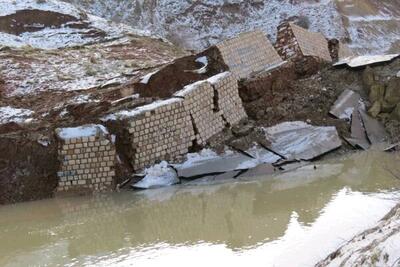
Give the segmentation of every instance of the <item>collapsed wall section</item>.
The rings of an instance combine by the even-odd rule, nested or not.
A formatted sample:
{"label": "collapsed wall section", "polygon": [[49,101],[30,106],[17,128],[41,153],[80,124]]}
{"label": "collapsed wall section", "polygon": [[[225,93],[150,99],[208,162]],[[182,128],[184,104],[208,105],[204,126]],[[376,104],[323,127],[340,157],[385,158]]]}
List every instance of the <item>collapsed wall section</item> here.
{"label": "collapsed wall section", "polygon": [[191,119],[185,108],[183,99],[175,98],[162,101],[158,101],[129,111],[124,111],[109,116],[104,119],[117,121],[124,130],[123,136],[117,137],[125,143],[127,147],[123,148],[132,166],[136,171],[162,160],[174,161],[180,159],[180,157],[188,152],[189,147],[191,147],[194,139],[194,131],[192,126]]}
{"label": "collapsed wall section", "polygon": [[252,73],[260,71],[276,63],[282,62],[282,60],[270,42],[262,31],[253,31],[240,34],[239,36],[222,42],[216,45],[221,54],[223,60],[231,72],[235,75],[237,79],[247,78]]}
{"label": "collapsed wall section", "polygon": [[116,151],[111,137],[103,125],[86,125],[81,127],[71,128],[60,128],[55,131],[59,141],[58,157],[61,163],[59,172],[57,173],[59,180],[57,191],[62,192],[77,190],[104,191],[112,187],[115,174],[115,159]]}
{"label": "collapsed wall section", "polygon": [[217,110],[217,108],[214,103],[214,88],[206,81],[200,81],[187,86],[182,90],[173,95],[184,99],[184,105],[187,112],[190,116],[196,133],[196,142],[200,145],[204,145],[210,137],[222,131],[226,127],[222,117],[222,112]]}
{"label": "collapsed wall section", "polygon": [[216,96],[217,100],[216,102],[218,106],[216,110],[220,110],[225,121],[230,125],[234,125],[238,123],[243,119],[247,118],[247,115],[244,109],[242,101],[239,95],[238,82],[232,73],[226,72],[208,79],[207,81],[213,86]]}
{"label": "collapsed wall section", "polygon": [[278,52],[285,60],[293,58],[295,59],[309,56],[314,57],[330,62],[332,61],[328,45],[328,41],[326,39],[321,33],[313,32],[307,30],[293,23],[289,22],[285,22],[278,26],[277,42],[275,46]]}

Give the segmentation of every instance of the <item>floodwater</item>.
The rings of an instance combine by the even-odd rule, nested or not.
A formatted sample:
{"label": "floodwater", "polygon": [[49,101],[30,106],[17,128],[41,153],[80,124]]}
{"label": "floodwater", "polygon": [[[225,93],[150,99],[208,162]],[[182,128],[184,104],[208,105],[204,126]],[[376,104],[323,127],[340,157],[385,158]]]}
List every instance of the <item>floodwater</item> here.
{"label": "floodwater", "polygon": [[307,166],[292,172],[268,177],[261,177],[251,181],[241,181],[201,186],[181,186],[137,192],[130,192],[82,198],[56,199],[0,207],[0,266],[203,266],[312,266],[355,235],[375,224],[400,201],[400,181],[391,174],[400,173],[399,159],[396,155],[377,152],[364,152],[340,159],[320,162],[315,166]]}

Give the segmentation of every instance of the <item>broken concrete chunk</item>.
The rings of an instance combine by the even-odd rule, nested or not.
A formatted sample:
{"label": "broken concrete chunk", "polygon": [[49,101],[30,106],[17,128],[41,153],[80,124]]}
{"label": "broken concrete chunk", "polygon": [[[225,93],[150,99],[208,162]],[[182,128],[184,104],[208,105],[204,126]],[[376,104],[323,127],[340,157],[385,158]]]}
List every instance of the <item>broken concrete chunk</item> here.
{"label": "broken concrete chunk", "polygon": [[392,78],[389,82],[387,86],[384,99],[390,104],[395,104],[400,103],[400,78],[399,78],[395,77],[397,78]]}
{"label": "broken concrete chunk", "polygon": [[361,110],[359,110],[368,138],[372,145],[375,145],[384,143],[388,141],[388,135],[383,125],[377,120],[369,116],[365,111]]}
{"label": "broken concrete chunk", "polygon": [[351,125],[351,138],[346,138],[346,141],[350,143],[353,147],[357,148],[359,147],[365,150],[367,150],[370,146],[364,126],[359,112],[357,108],[356,110],[353,111]]}
{"label": "broken concrete chunk", "polygon": [[287,122],[268,128],[264,129],[267,138],[271,143],[271,148],[288,159],[311,160],[326,153],[339,148],[342,144],[341,140],[335,127],[315,127],[304,122],[298,121],[294,122]]}
{"label": "broken concrete chunk", "polygon": [[369,92],[369,100],[372,102],[380,101],[383,100],[385,93],[385,86],[382,84],[380,84],[376,83],[371,86]]}
{"label": "broken concrete chunk", "polygon": [[174,166],[178,173],[178,176],[184,178],[197,177],[206,175],[210,174],[214,174],[223,173],[236,170],[244,170],[254,166],[252,163],[253,166],[246,164],[248,162],[254,160],[249,157],[242,154],[232,152],[224,155],[211,158],[200,159],[195,161],[189,161],[183,164]]}
{"label": "broken concrete chunk", "polygon": [[346,119],[350,120],[352,114],[354,109],[357,108],[361,99],[360,95],[351,90],[346,89],[339,97],[335,103],[334,104],[330,111],[330,114],[340,119]]}

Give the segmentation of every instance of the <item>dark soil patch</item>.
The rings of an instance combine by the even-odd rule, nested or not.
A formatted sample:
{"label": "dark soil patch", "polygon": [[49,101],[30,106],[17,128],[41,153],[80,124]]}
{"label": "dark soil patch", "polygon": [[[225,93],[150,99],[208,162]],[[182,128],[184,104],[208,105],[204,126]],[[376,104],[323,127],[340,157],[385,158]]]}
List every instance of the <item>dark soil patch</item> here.
{"label": "dark soil patch", "polygon": [[[184,86],[191,84],[195,82],[207,79],[217,74],[228,70],[228,68],[223,62],[216,47],[213,47],[200,54],[187,56],[176,60],[171,64],[164,67],[151,76],[147,83],[143,83],[139,82],[134,84],[135,92],[139,93],[142,97],[150,97],[169,98],[176,92],[183,89]],[[205,66],[200,62],[196,62],[196,59],[205,56],[206,56],[208,62],[206,71],[202,72],[198,70]]]}
{"label": "dark soil patch", "polygon": [[[48,134],[53,132],[53,130],[47,129],[35,131],[31,129],[25,129],[13,132],[9,132],[13,128],[8,128],[8,133],[0,135],[0,204],[6,204],[24,201],[35,200],[52,197],[58,182],[56,174],[58,170],[57,149],[56,141],[53,136]],[[47,146],[40,144],[39,142],[48,142]],[[12,126],[1,126],[0,128],[7,127]]]}

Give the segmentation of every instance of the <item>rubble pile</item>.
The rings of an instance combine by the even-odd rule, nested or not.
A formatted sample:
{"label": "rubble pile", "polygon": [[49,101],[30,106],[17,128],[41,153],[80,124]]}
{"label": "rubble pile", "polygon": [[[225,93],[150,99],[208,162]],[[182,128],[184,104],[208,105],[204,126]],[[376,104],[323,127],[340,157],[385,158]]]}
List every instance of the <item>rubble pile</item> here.
{"label": "rubble pile", "polygon": [[[197,54],[185,56],[154,40],[141,42],[128,39],[127,44],[158,44],[154,47],[167,49],[169,53],[153,53],[148,65],[140,66],[130,74],[124,73],[99,85],[97,79],[95,87],[77,92],[63,82],[63,91],[41,89],[27,92],[33,97],[17,97],[15,88],[9,89],[4,99],[0,99],[4,116],[0,114],[0,146],[5,143],[10,133],[18,131],[47,131],[47,136],[29,142],[36,142],[52,151],[49,155],[55,158],[51,172],[42,175],[38,169],[33,178],[49,177],[53,180],[40,197],[49,197],[55,192],[98,191],[111,190],[125,183],[139,189],[160,185],[164,182],[169,185],[185,179],[204,177],[231,179],[239,177],[245,173],[271,173],[281,169],[289,162],[311,161],[340,148],[344,151],[354,148],[365,148],[384,142],[388,145],[398,128],[391,121],[399,121],[400,97],[397,97],[398,77],[390,71],[398,64],[394,57],[386,58],[385,66],[375,66],[376,61],[361,57],[341,58],[352,53],[341,43],[327,40],[322,34],[310,32],[292,23],[284,23],[278,29],[278,42],[273,46],[261,31],[245,33],[216,45]],[[96,49],[120,60],[122,51],[129,51],[136,60],[143,49],[122,49],[125,44],[119,43]],[[195,160],[188,158],[187,153],[199,153],[205,148],[215,149],[221,154],[210,158]],[[3,182],[14,172],[18,172],[18,166],[6,166],[7,177],[0,176]],[[18,198],[7,192],[11,196],[1,202],[10,202],[28,199],[28,195]],[[381,122],[390,128],[388,136]],[[22,174],[16,179],[21,181],[28,175]],[[178,59],[170,60],[174,55],[181,55]],[[9,115],[11,110],[22,112]],[[340,60],[333,67],[330,62]],[[350,144],[345,146],[340,137]],[[92,58],[93,65],[100,60]],[[20,148],[26,147],[17,142]]]}

